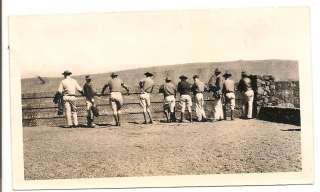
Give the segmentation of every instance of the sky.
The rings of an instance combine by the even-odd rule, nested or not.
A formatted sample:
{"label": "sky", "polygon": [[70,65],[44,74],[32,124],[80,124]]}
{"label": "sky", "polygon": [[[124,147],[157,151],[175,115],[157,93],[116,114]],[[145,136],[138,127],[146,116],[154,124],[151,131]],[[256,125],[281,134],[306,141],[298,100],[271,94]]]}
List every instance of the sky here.
{"label": "sky", "polygon": [[76,75],[108,72],[142,67],[199,62],[208,62],[241,60],[280,59],[298,60],[300,66],[309,61],[306,57],[309,53],[309,9],[301,8],[267,8],[227,9],[144,12],[125,12],[60,15],[14,16],[9,18],[10,63],[19,67],[22,78],[41,76],[60,76],[64,70],[70,70]]}

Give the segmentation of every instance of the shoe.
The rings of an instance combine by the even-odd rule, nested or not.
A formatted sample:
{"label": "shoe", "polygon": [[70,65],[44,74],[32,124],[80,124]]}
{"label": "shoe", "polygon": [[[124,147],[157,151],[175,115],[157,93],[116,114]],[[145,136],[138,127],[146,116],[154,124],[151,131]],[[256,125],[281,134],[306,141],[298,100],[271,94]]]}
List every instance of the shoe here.
{"label": "shoe", "polygon": [[153,124],[153,123],[152,119],[149,123],[149,124]]}

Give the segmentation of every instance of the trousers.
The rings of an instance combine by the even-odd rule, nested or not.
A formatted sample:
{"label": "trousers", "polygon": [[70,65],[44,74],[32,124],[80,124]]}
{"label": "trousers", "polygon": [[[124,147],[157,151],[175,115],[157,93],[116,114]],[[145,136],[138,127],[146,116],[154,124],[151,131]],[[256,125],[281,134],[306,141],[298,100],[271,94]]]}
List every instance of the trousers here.
{"label": "trousers", "polygon": [[201,122],[202,118],[206,118],[206,115],[204,109],[204,101],[203,94],[201,93],[197,93],[195,96],[195,107],[196,115],[199,122],[200,120]]}
{"label": "trousers", "polygon": [[63,96],[64,103],[65,107],[65,114],[68,126],[72,126],[73,125],[77,126],[78,124],[77,111],[76,102],[76,98],[75,96],[71,96],[65,95],[67,96]]}

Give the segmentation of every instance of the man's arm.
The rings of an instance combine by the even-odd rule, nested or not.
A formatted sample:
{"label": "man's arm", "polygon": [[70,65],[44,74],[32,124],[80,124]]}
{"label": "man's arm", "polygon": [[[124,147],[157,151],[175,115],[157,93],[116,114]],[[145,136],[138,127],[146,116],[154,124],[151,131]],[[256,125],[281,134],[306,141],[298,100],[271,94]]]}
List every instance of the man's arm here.
{"label": "man's arm", "polygon": [[150,91],[151,94],[153,92],[154,86],[153,84]]}
{"label": "man's arm", "polygon": [[105,84],[101,92],[101,95],[104,95],[105,90],[109,87],[109,84]]}
{"label": "man's arm", "polygon": [[61,81],[60,84],[58,88],[58,91],[61,95],[63,92],[63,85]]}
{"label": "man's arm", "polygon": [[121,86],[125,89],[126,89],[126,90],[129,95],[129,88],[122,82]]}
{"label": "man's arm", "polygon": [[75,81],[75,85],[78,92],[80,92],[83,96],[83,90],[80,86],[77,81]]}

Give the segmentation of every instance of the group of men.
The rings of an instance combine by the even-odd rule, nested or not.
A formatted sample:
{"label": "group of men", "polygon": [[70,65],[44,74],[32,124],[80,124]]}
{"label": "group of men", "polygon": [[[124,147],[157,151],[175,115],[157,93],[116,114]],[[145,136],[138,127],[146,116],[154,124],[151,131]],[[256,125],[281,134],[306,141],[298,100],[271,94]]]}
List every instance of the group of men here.
{"label": "group of men", "polygon": [[[196,116],[195,120],[201,122],[207,121],[207,117],[204,108],[205,104],[204,97],[204,92],[212,92],[215,99],[213,108],[214,118],[217,121],[226,120],[226,116],[227,106],[230,105],[231,116],[231,120],[234,120],[235,98],[235,82],[231,79],[232,75],[228,70],[224,74],[217,68],[214,72],[207,85],[201,81],[199,75],[193,75],[193,85],[187,81],[188,77],[184,75],[179,76],[180,81],[176,87],[171,78],[166,77],[164,84],[160,85],[159,92],[164,95],[164,111],[167,122],[176,122],[176,100],[177,92],[180,96],[179,103],[181,107],[179,122],[193,122],[192,109],[194,99]],[[87,115],[87,127],[95,127],[94,120],[93,108],[96,107],[95,100],[95,96],[99,96],[104,95],[107,88],[109,89],[110,95],[109,99],[116,127],[121,125],[120,117],[121,109],[123,104],[122,89],[126,90],[127,94],[130,94],[129,89],[115,72],[111,74],[111,79],[103,87],[101,93],[97,93],[93,87],[90,76],[85,77],[86,82],[82,89],[75,79],[71,78],[71,71],[63,71],[64,78],[59,85],[58,92],[63,95],[63,100],[65,108],[65,113],[68,127],[78,127],[76,100],[76,91],[80,92],[86,99]],[[140,104],[143,110],[144,124],[152,124],[153,120],[151,110],[151,99],[150,95],[153,91],[154,87],[153,73],[145,72],[145,77],[138,82]],[[241,80],[239,81],[237,89],[241,93],[242,109],[242,118],[247,119],[252,119],[252,113],[254,93],[251,86],[251,81],[248,74],[243,71]],[[187,109],[188,118],[184,115]]]}

